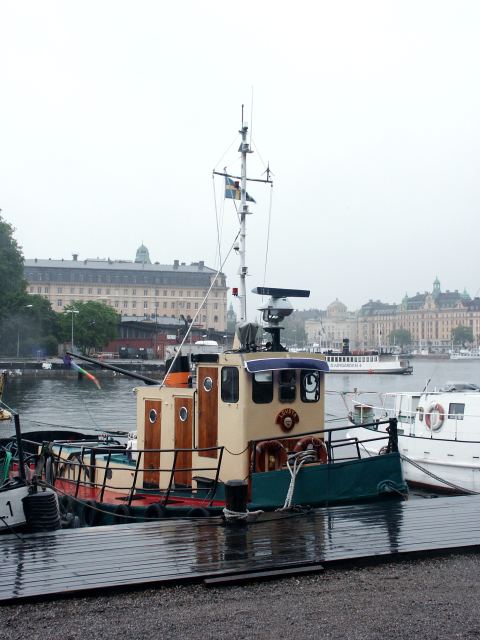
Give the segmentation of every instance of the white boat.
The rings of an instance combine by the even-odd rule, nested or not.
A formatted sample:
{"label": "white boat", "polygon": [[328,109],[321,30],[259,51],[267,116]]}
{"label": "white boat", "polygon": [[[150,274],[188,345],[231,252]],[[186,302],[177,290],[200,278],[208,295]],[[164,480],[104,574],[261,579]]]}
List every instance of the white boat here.
{"label": "white boat", "polygon": [[480,349],[472,350],[465,349],[461,349],[458,351],[454,351],[450,352],[450,360],[469,360],[480,359]]}
{"label": "white boat", "polygon": [[328,363],[329,367],[331,373],[353,373],[376,374],[410,374],[414,371],[408,359],[400,355],[394,354],[349,354],[337,353],[333,354],[325,353],[325,358]]}
{"label": "white boat", "polygon": [[[363,403],[357,395],[350,416],[352,422],[357,425],[377,419],[383,420],[387,417],[395,417],[398,422],[398,444],[403,463],[404,477],[409,484],[443,491],[480,492],[480,388],[476,384],[465,382],[448,382],[440,390],[384,394],[382,407],[369,402]],[[349,431],[349,436],[363,440],[364,454],[377,455],[383,446],[376,438],[385,427],[380,425],[367,428],[360,426]],[[370,432],[370,442],[365,442],[366,434]]]}

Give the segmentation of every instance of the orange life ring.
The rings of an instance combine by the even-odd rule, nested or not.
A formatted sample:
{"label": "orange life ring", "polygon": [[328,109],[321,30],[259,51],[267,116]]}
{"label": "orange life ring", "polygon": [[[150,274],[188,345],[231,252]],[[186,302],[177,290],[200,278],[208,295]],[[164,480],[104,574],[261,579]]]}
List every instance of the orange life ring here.
{"label": "orange life ring", "polygon": [[425,413],[425,422],[427,427],[433,431],[437,431],[442,427],[445,417],[445,411],[443,407],[438,403],[433,403],[428,409]]}
{"label": "orange life ring", "polygon": [[320,463],[324,464],[328,462],[328,455],[327,448],[323,440],[314,436],[306,436],[297,441],[293,451],[297,452],[304,451],[310,448],[316,451],[318,459]]}
{"label": "orange life ring", "polygon": [[286,452],[284,446],[277,440],[272,440],[270,441],[264,441],[257,443],[255,452],[256,454],[256,462],[255,469],[260,472],[271,471],[279,469],[282,467],[286,460]]}

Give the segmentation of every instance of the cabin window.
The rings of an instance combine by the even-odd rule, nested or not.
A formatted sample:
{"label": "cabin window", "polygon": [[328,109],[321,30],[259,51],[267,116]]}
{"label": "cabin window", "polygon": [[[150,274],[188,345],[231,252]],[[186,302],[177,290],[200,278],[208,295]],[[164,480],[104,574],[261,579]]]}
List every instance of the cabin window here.
{"label": "cabin window", "polygon": [[465,404],[463,403],[450,403],[449,405],[448,418],[450,419],[463,420]]}
{"label": "cabin window", "polygon": [[295,370],[288,369],[284,370],[279,370],[279,377],[278,381],[279,385],[279,402],[294,402],[296,397],[296,374]]}
{"label": "cabin window", "polygon": [[273,402],[273,375],[272,371],[266,371],[264,372],[257,372],[252,375],[252,398],[254,402],[260,404]]}
{"label": "cabin window", "polygon": [[318,402],[320,398],[320,373],[317,371],[311,371],[305,370],[301,372],[300,380],[301,394],[301,398],[302,402]]}
{"label": "cabin window", "polygon": [[221,398],[223,402],[232,403],[238,402],[239,398],[239,373],[237,367],[223,367],[221,371]]}

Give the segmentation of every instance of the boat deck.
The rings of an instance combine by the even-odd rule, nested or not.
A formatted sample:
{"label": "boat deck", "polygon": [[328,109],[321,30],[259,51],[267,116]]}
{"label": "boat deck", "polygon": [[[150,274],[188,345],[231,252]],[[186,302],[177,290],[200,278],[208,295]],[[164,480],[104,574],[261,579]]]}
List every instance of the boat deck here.
{"label": "boat deck", "polygon": [[0,570],[0,603],[67,595],[141,586],[203,581],[212,585],[220,580],[232,581],[248,574],[256,576],[291,574],[318,570],[331,563],[414,553],[436,553],[448,550],[480,547],[480,496],[465,496],[322,508],[304,514],[285,517],[277,513],[264,514],[255,524],[225,527],[220,518],[191,520],[169,519],[154,522],[65,530],[44,534],[2,535],[0,542],[2,560]]}

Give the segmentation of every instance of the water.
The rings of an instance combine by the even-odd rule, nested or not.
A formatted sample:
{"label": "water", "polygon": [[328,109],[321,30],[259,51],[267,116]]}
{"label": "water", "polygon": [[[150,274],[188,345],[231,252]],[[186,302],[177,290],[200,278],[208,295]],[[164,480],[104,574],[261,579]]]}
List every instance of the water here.
{"label": "water", "polygon": [[[57,428],[77,429],[82,432],[117,430],[130,431],[135,429],[136,415],[136,401],[133,389],[143,383],[121,376],[100,378],[101,391],[89,380],[78,380],[72,377],[42,378],[21,377],[7,380],[3,400],[20,414],[22,431]],[[450,380],[473,382],[480,385],[480,361],[412,360],[414,371],[411,375],[330,374],[326,376],[326,408],[327,420],[346,417],[347,411],[340,392],[365,391],[389,392],[400,391],[418,391],[424,388],[426,381],[430,379],[429,389],[439,386]],[[0,424],[0,437],[11,434],[12,429],[11,422]]]}

